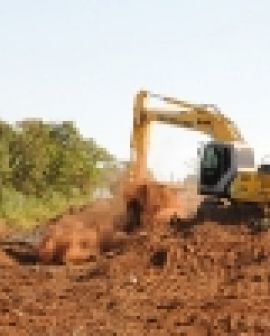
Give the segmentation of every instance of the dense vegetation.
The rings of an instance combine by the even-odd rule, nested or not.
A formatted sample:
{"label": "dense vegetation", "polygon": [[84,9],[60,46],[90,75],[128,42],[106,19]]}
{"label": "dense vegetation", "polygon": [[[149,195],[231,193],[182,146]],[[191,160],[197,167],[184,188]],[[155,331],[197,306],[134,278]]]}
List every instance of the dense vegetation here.
{"label": "dense vegetation", "polygon": [[114,157],[105,149],[101,147],[92,139],[84,139],[72,122],[52,123],[29,119],[19,122],[14,126],[2,121],[0,123],[0,217],[9,222],[20,224],[33,223],[45,218],[52,216],[72,204],[82,203],[90,200],[92,193],[98,185],[102,183],[103,177],[105,172],[104,163],[115,163]]}

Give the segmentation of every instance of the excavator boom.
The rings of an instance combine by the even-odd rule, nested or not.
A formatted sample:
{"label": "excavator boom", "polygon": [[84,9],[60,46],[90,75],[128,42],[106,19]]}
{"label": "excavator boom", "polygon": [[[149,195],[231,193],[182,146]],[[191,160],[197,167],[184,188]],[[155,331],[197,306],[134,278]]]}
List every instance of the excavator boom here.
{"label": "excavator boom", "polygon": [[[222,114],[215,105],[195,104],[173,98],[151,93],[147,91],[139,91],[135,97],[134,101],[133,126],[133,130],[131,142],[131,150],[132,178],[139,179],[147,177],[147,155],[149,139],[149,130],[151,122],[160,122],[198,131],[208,135],[217,141],[224,142],[233,142],[237,141],[242,142],[244,141],[240,132],[234,123]],[[148,106],[149,98],[156,98],[168,104],[171,108],[156,108]]]}

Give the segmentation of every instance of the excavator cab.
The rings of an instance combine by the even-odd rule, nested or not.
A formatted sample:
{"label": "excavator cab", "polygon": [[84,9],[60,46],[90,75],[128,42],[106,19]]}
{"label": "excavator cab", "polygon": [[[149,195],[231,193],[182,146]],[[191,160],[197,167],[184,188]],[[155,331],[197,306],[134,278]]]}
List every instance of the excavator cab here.
{"label": "excavator cab", "polygon": [[230,198],[230,187],[234,179],[240,171],[246,171],[254,168],[254,151],[246,144],[241,144],[225,142],[219,142],[213,141],[206,144],[201,151],[200,164],[200,170],[199,174],[200,178],[199,188],[202,195],[212,195],[226,198]]}
{"label": "excavator cab", "polygon": [[228,188],[233,178],[237,174],[237,169],[235,159],[235,155],[234,146],[231,144],[211,142],[206,144],[201,152],[202,153],[200,161],[200,193],[203,195],[214,195],[222,197],[227,197],[229,192]]}

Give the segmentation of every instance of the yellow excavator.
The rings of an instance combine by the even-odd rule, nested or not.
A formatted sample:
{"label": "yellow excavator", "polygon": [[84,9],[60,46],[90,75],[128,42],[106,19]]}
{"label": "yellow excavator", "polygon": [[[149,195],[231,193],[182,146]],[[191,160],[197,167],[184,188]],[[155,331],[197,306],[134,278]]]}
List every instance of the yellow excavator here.
{"label": "yellow excavator", "polygon": [[[200,163],[200,172],[198,180],[198,190],[199,194],[212,196],[218,200],[222,199],[226,199],[233,204],[244,204],[252,208],[260,209],[262,215],[261,217],[265,219],[269,218],[270,190],[270,165],[265,164],[255,168],[254,151],[248,146],[237,127],[232,121],[223,115],[215,105],[201,104],[195,104],[170,97],[154,94],[148,91],[141,90],[136,95],[134,99],[133,112],[133,130],[131,138],[131,174],[130,178],[138,184],[148,176],[147,163],[147,158],[151,123],[156,122],[165,123],[192,130],[201,132],[210,136],[211,140],[207,143],[198,151]],[[152,97],[162,102],[162,107],[151,107],[149,102]]]}

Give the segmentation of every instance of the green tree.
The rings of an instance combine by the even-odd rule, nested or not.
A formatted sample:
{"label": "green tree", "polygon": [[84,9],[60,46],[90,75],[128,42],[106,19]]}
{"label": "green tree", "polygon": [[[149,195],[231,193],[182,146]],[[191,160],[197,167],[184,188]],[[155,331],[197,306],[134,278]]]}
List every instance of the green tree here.
{"label": "green tree", "polygon": [[84,139],[72,122],[64,122],[56,124],[50,123],[44,123],[39,120],[25,120],[17,124],[17,134],[12,143],[11,157],[13,184],[19,190],[27,194],[34,194],[40,196],[49,191],[54,191],[61,192],[69,197],[73,197],[74,193],[89,193],[101,180],[104,169],[98,168],[98,162],[106,162],[114,160],[113,156],[109,154],[107,150],[97,145],[93,139]]}

